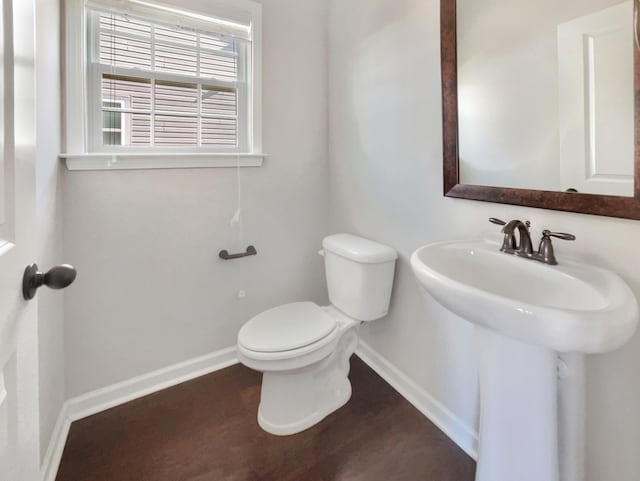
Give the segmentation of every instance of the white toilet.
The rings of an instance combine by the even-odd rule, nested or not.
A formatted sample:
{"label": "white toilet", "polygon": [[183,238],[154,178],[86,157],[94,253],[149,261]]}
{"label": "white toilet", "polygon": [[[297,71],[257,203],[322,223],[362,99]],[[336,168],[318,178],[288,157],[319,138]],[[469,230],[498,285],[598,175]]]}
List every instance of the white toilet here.
{"label": "white toilet", "polygon": [[348,378],[350,358],[358,345],[357,329],[361,322],[377,320],[385,316],[389,308],[397,253],[393,248],[349,234],[336,234],[324,239],[321,254],[325,256],[325,268],[329,297],[331,306],[320,307],[309,301],[280,306],[261,313],[246,323],[238,334],[238,357],[243,364],[263,373],[261,399],[258,414],[259,425],[267,432],[277,435],[291,435],[308,429],[345,404],[351,397],[351,386]]}

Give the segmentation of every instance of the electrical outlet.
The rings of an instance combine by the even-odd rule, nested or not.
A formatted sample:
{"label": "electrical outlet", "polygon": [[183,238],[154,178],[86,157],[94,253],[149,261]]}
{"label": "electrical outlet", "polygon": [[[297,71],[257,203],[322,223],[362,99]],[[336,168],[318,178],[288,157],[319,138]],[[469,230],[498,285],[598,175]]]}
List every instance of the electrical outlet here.
{"label": "electrical outlet", "polygon": [[246,291],[242,290],[239,290],[237,295],[238,299],[242,299],[246,298]]}

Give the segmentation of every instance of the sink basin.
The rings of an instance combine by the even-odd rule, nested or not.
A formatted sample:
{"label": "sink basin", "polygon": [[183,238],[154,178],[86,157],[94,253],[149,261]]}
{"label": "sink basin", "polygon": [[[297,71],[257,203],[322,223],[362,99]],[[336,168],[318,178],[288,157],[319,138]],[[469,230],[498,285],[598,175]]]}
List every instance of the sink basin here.
{"label": "sink basin", "polygon": [[617,349],[629,340],[635,331],[639,318],[638,304],[632,291],[618,275],[604,269],[563,259],[558,266],[551,266],[501,252],[498,244],[481,241],[461,241],[431,244],[417,250],[412,256],[411,263],[419,283],[441,304],[464,319],[497,332],[505,336],[559,352],[601,353]]}

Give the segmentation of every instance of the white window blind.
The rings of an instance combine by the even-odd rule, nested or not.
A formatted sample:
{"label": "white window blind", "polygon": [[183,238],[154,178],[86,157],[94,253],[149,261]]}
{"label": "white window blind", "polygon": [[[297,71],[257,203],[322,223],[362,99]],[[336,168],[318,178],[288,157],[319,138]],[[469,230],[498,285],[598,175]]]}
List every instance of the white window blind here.
{"label": "white window blind", "polygon": [[114,151],[165,150],[227,152],[246,152],[249,147],[250,108],[249,104],[250,40],[218,32],[212,22],[210,30],[195,29],[108,8],[88,7],[88,64],[89,142],[92,150],[105,152]]}

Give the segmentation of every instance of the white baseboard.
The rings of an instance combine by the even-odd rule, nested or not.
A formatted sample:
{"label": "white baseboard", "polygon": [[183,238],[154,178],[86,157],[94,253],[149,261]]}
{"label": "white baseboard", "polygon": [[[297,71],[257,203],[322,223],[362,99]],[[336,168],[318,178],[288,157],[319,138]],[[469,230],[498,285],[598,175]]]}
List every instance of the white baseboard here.
{"label": "white baseboard", "polygon": [[72,422],[139,398],[225,368],[238,363],[235,346],[211,354],[170,366],[103,388],[85,394],[68,400],[68,414]]}
{"label": "white baseboard", "polygon": [[42,481],[54,481],[56,476],[71,423],[114,407],[176,385],[231,366],[238,363],[235,346],[217,352],[170,366],[103,388],[93,391],[66,401],[61,411],[42,465],[41,474]]}
{"label": "white baseboard", "polygon": [[432,396],[364,342],[360,341],[356,354],[370,367],[426,417],[432,422],[470,456],[477,461],[477,446],[478,436],[476,431],[465,423]]}
{"label": "white baseboard", "polygon": [[71,421],[68,415],[67,404],[65,403],[62,407],[54,428],[41,468],[41,481],[55,481],[58,469],[70,427]]}
{"label": "white baseboard", "polygon": [[[122,404],[222,369],[237,364],[236,348],[232,347],[204,356],[171,366],[70,399],[64,404],[57,421],[42,465],[41,474],[42,481],[55,481],[57,472],[69,431],[72,422],[98,413]],[[468,454],[477,460],[477,436],[476,432],[383,357],[365,343],[360,342],[356,354],[378,374]]]}

